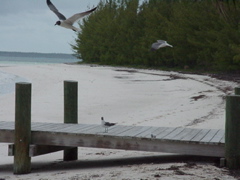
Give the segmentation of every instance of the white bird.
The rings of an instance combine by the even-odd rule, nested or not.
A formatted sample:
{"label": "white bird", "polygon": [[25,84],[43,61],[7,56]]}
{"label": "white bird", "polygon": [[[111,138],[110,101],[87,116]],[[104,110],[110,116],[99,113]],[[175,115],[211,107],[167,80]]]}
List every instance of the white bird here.
{"label": "white bird", "polygon": [[174,47],[166,42],[167,41],[161,40],[157,40],[157,42],[153,43],[151,47],[151,50],[154,51],[160,48],[167,47],[167,46],[172,47]]}
{"label": "white bird", "polygon": [[103,117],[101,117],[101,125],[105,128],[105,132],[108,132],[108,128],[112,126],[116,125],[116,123],[105,122]]}
{"label": "white bird", "polygon": [[74,31],[80,31],[80,29],[73,26],[74,23],[81,18],[91,13],[96,10],[97,7],[94,8],[88,11],[80,13],[75,14],[69,18],[67,19],[64,15],[60,13],[56,7],[54,6],[50,0],[46,0],[47,4],[51,11],[52,11],[58,16],[59,20],[60,21],[57,21],[55,25],[58,25],[68,29],[72,29]]}

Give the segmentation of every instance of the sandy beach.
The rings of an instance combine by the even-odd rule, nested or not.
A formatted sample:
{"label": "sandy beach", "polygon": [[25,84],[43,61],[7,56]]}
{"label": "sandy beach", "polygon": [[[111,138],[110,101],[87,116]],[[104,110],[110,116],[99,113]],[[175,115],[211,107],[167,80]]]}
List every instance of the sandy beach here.
{"label": "sandy beach", "polygon": [[[106,121],[115,122],[122,125],[131,125],[177,127],[205,128],[224,129],[225,123],[225,96],[233,93],[234,88],[240,85],[234,82],[221,80],[202,75],[184,74],[173,72],[112,67],[84,65],[56,64],[48,64],[44,65],[5,65],[0,67],[0,108],[1,121],[14,121],[14,108],[15,98],[14,89],[15,83],[24,81],[32,83],[32,122],[54,122],[59,123],[63,122],[63,80],[70,80],[78,81],[78,111],[79,123],[100,124],[100,117],[104,117]],[[3,143],[0,146],[0,179],[50,179],[99,179],[103,180],[108,179],[200,179],[237,179],[226,168],[219,168],[214,160],[194,157],[184,157],[177,155],[159,153],[83,148],[79,148],[79,160],[72,162],[62,162],[62,152],[32,158],[32,173],[27,175],[13,175],[12,171],[13,157],[7,157],[7,144]]]}

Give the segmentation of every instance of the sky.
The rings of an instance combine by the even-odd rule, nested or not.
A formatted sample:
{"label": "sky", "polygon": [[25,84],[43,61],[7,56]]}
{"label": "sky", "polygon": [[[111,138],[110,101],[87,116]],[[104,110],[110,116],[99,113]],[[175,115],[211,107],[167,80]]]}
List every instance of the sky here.
{"label": "sky", "polygon": [[[46,3],[46,0],[0,0],[0,51],[28,52],[55,53],[73,53],[70,44],[74,44],[77,37],[77,35],[74,31],[57,26],[54,26],[55,22],[58,21],[58,17],[49,9]],[[100,0],[50,0],[58,9],[58,10],[68,18],[69,17],[76,13],[83,12],[93,7],[97,6]],[[77,22],[74,26],[78,26]]]}

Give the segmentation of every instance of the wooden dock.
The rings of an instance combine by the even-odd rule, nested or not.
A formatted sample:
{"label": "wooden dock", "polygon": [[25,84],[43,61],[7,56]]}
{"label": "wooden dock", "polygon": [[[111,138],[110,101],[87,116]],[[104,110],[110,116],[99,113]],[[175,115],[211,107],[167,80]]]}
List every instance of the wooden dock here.
{"label": "wooden dock", "polygon": [[13,172],[16,174],[25,174],[31,172],[31,157],[58,151],[64,149],[64,160],[68,161],[73,160],[77,160],[78,155],[78,151],[77,147],[103,148],[141,151],[162,152],[186,155],[208,156],[215,157],[223,157],[223,165],[225,162],[224,158],[226,158],[226,165],[231,169],[236,169],[240,168],[240,144],[239,140],[240,136],[240,88],[235,89],[235,95],[226,97],[226,125],[225,129],[197,129],[178,127],[161,127],[139,126],[130,126],[116,125],[110,128],[106,134],[104,127],[99,124],[78,124],[78,108],[77,101],[78,97],[77,82],[73,81],[64,81],[64,123],[49,123],[31,122],[31,83],[16,83],[15,114],[15,122],[8,122],[0,121],[0,143],[10,143],[9,148],[9,155],[14,155],[14,161]]}
{"label": "wooden dock", "polygon": [[[144,151],[161,152],[174,153],[188,155],[194,155],[218,157],[224,157],[224,130],[214,129],[196,129],[177,127],[178,128],[164,127],[134,126],[127,126],[117,125],[109,128],[108,133],[104,133],[104,129],[101,125],[85,124],[68,124],[46,123],[32,123],[31,128],[31,145],[38,145],[62,147],[81,147],[104,148],[129,150]],[[0,122],[0,142],[10,143],[14,143],[14,122]],[[28,155],[31,157],[39,154],[36,154],[30,150]],[[151,135],[157,136],[152,139]]]}

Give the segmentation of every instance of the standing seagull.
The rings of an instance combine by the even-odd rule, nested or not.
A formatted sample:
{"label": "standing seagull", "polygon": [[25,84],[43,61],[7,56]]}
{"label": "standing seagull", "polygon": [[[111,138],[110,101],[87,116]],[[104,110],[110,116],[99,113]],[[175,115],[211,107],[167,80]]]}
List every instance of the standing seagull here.
{"label": "standing seagull", "polygon": [[153,43],[151,47],[151,51],[154,51],[160,48],[167,47],[167,46],[172,47],[174,47],[166,42],[167,41],[161,40],[157,40],[157,42]]}
{"label": "standing seagull", "polygon": [[[88,11],[80,13],[75,14],[69,18],[67,20],[66,17],[62,14],[58,11],[58,10],[52,3],[50,0],[46,0],[47,4],[50,9],[51,10],[57,15],[60,20],[58,21],[57,21],[55,25],[58,25],[66,28],[71,29],[74,31],[79,31],[81,30],[73,26],[74,23],[81,18],[89,14],[95,10],[96,10],[97,7],[94,8]],[[61,20],[63,21],[60,21]]]}
{"label": "standing seagull", "polygon": [[112,126],[116,125],[116,123],[105,122],[103,117],[101,117],[101,124],[105,129],[106,134],[108,132],[108,128]]}

